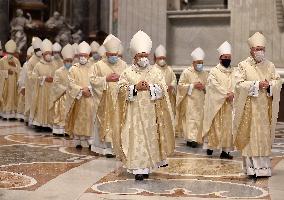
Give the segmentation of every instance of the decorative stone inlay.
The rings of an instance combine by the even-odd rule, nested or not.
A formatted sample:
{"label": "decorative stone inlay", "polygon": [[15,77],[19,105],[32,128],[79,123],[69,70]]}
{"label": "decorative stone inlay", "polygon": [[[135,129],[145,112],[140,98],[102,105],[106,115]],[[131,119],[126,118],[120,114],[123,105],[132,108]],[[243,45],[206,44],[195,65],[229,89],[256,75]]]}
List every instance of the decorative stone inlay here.
{"label": "decorative stone inlay", "polygon": [[169,166],[165,168],[161,168],[155,171],[157,173],[161,173],[166,174],[173,175],[198,176],[206,176],[210,177],[223,176],[238,176],[242,175],[242,162],[238,161],[230,160],[226,160],[207,158],[169,158],[168,161]]}
{"label": "decorative stone inlay", "polygon": [[12,172],[0,171],[0,189],[10,189],[27,187],[31,186],[37,183],[37,181],[31,177],[20,174],[14,173]]}
{"label": "decorative stone inlay", "polygon": [[147,193],[149,195],[171,195],[175,193],[183,193],[183,196],[205,196],[212,195],[217,197],[232,198],[259,198],[264,197],[268,195],[267,191],[261,188],[247,185],[243,184],[226,182],[206,180],[188,179],[178,179],[158,180],[154,180],[150,179],[139,182],[132,179],[128,179],[126,180],[119,180],[106,182],[94,185],[92,188],[95,192],[106,194],[115,194],[119,195],[136,194],[143,194]]}

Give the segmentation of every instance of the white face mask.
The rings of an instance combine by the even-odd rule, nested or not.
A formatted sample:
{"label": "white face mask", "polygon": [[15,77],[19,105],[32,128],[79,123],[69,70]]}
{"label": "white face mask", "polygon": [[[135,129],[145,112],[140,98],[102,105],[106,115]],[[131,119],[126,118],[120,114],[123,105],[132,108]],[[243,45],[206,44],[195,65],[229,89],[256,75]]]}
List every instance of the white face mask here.
{"label": "white face mask", "polygon": [[161,59],[157,61],[157,64],[162,67],[166,65],[166,63],[165,59]]}
{"label": "white face mask", "polygon": [[255,60],[259,63],[263,62],[265,59],[265,52],[262,50],[254,52],[255,58]]}
{"label": "white face mask", "polygon": [[147,57],[143,57],[139,59],[137,63],[140,67],[145,68],[150,65],[149,60]]}
{"label": "white face mask", "polygon": [[197,64],[195,69],[197,69],[195,70],[199,72],[203,71],[203,67],[204,69],[203,64]]}
{"label": "white face mask", "polygon": [[85,65],[88,61],[88,59],[86,57],[82,56],[80,57],[79,58],[79,62],[81,65]]}
{"label": "white face mask", "polygon": [[48,54],[44,56],[44,60],[48,62],[51,62],[52,58],[53,57],[49,54]]}

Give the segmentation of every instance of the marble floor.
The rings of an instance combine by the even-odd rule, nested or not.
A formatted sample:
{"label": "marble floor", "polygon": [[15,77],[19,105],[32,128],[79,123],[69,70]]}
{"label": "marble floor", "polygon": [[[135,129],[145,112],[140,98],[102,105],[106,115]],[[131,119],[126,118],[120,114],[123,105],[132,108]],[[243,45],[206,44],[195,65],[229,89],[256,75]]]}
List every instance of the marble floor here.
{"label": "marble floor", "polygon": [[156,170],[149,179],[139,182],[133,180],[133,176],[127,174],[121,163],[112,158],[105,158],[91,152],[86,148],[77,151],[73,146],[72,141],[61,137],[53,137],[49,132],[38,132],[17,121],[0,121],[0,200],[43,200],[47,199],[70,200],[89,200],[104,200],[117,199],[121,200],[136,199],[142,200],[173,199],[277,199],[284,200],[284,123],[278,123],[275,142],[273,146],[273,153],[271,157],[273,166],[273,174],[271,178],[249,179],[243,174],[242,161],[239,152],[233,152],[234,160],[219,160],[219,152],[214,152],[213,156],[208,157],[202,148],[190,149],[183,140],[177,138],[176,151],[168,160],[169,167]]}

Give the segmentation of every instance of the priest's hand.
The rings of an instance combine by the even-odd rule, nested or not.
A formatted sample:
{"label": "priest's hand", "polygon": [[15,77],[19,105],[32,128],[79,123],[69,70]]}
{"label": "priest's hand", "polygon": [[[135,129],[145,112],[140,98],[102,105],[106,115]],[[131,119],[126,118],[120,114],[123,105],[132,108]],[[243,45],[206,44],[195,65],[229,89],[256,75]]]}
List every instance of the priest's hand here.
{"label": "priest's hand", "polygon": [[195,84],[194,82],[194,88],[200,90],[204,90],[205,89],[205,85],[200,82],[196,82]]}
{"label": "priest's hand", "polygon": [[85,97],[90,97],[91,95],[91,93],[88,87],[84,87],[82,90],[82,95]]}
{"label": "priest's hand", "polygon": [[46,82],[51,83],[53,82],[53,77],[49,76],[48,75],[45,79]]}
{"label": "priest's hand", "polygon": [[227,92],[227,97],[226,98],[228,102],[232,102],[234,98],[234,93],[233,92],[229,92],[228,94]]}
{"label": "priest's hand", "polygon": [[139,91],[145,91],[149,90],[149,84],[145,81],[141,81],[136,85],[136,89]]}
{"label": "priest's hand", "polygon": [[110,74],[110,75],[106,77],[106,81],[109,82],[118,82],[120,77],[118,74],[114,73]]}
{"label": "priest's hand", "polygon": [[24,97],[25,95],[25,88],[22,88],[20,92]]}
{"label": "priest's hand", "polygon": [[266,79],[265,81],[260,81],[259,85],[259,89],[267,89],[269,87],[269,83]]}
{"label": "priest's hand", "polygon": [[8,73],[9,75],[13,75],[14,72],[12,71],[14,70],[8,69]]}

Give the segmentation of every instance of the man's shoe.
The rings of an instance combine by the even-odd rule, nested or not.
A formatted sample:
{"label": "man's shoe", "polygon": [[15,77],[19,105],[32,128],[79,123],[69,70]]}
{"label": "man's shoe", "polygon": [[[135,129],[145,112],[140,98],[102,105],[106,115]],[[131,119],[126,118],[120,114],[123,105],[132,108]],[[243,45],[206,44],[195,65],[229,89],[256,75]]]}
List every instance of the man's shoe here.
{"label": "man's shoe", "polygon": [[213,150],[209,149],[207,149],[207,155],[212,155],[213,154]]}
{"label": "man's shoe", "polygon": [[197,148],[198,147],[198,143],[194,141],[191,142],[191,147],[193,148]]}
{"label": "man's shoe", "polygon": [[149,177],[149,174],[143,174],[143,178],[146,179],[150,178]]}
{"label": "man's shoe", "polygon": [[76,149],[81,150],[82,149],[82,145],[78,144],[80,145],[76,145]]}
{"label": "man's shoe", "polygon": [[106,158],[115,158],[116,156],[112,154],[106,154],[106,156],[105,154]]}
{"label": "man's shoe", "polygon": [[233,155],[232,157],[230,154],[223,151],[222,152],[220,155],[220,158],[223,159],[231,159],[229,160],[233,159]]}
{"label": "man's shoe", "polygon": [[189,141],[187,141],[186,145],[190,147],[191,147],[191,142]]}
{"label": "man's shoe", "polygon": [[143,181],[144,179],[144,178],[143,174],[136,174],[135,176],[135,180],[139,181]]}

